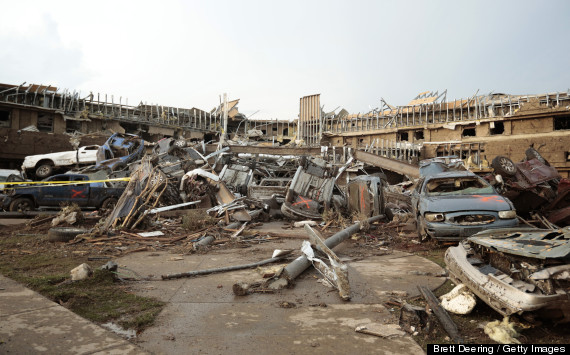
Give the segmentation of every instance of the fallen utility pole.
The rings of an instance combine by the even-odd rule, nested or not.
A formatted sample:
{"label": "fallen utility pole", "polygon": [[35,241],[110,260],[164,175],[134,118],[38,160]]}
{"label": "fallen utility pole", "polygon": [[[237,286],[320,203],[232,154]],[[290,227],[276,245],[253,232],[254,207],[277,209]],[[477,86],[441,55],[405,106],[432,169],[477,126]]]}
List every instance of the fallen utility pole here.
{"label": "fallen utility pole", "polygon": [[186,277],[190,277],[202,275],[232,271],[250,268],[253,268],[282,260],[285,257],[290,254],[291,251],[282,251],[281,253],[274,257],[257,262],[248,264],[232,266],[219,268],[200,270],[193,271],[182,273],[162,275],[161,278],[164,280],[181,278]]}
{"label": "fallen utility pole", "polygon": [[[303,272],[312,265],[306,256],[302,255],[286,266],[283,271],[282,275],[288,280],[292,280],[299,276]],[[324,244],[330,249],[335,247],[361,229],[361,222],[358,222],[353,225],[335,234],[324,241]],[[384,215],[377,215],[366,220],[367,225],[384,218]],[[279,284],[277,281],[275,285]]]}

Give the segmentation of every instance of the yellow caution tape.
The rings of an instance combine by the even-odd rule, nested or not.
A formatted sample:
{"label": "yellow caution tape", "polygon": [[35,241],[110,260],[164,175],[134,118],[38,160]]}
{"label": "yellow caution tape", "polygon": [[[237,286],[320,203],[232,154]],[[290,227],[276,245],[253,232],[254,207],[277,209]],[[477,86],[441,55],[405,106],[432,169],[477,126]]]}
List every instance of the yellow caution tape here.
{"label": "yellow caution tape", "polygon": [[[24,181],[16,182],[3,182],[3,185],[35,185],[33,184],[48,185],[55,184],[61,186],[70,185],[87,184],[99,182],[107,182],[126,181],[130,181],[130,177],[126,177],[124,178],[119,178],[100,180],[92,180],[70,181],[44,181],[22,182]],[[12,189],[14,188],[8,187],[6,189]],[[46,187],[44,186],[38,186],[41,187]],[[23,186],[26,187],[28,186]],[[22,188],[24,187],[19,187]]]}
{"label": "yellow caution tape", "polygon": [[91,180],[69,181],[33,181],[27,182],[23,181],[15,182],[4,182],[2,183],[6,185],[29,184],[74,184],[100,182],[124,181],[129,181],[131,177],[127,177],[123,178],[118,178],[102,180]]}

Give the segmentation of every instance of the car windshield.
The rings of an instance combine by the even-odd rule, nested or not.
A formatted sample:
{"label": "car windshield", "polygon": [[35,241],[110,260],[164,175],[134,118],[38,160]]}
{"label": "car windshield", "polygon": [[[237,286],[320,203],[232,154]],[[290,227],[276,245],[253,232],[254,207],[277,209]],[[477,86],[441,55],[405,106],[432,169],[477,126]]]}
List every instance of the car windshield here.
{"label": "car windshield", "polygon": [[483,180],[473,177],[456,177],[454,178],[450,178],[434,179],[429,181],[426,186],[426,191],[429,196],[454,195],[463,195],[486,194],[496,193],[491,186]]}

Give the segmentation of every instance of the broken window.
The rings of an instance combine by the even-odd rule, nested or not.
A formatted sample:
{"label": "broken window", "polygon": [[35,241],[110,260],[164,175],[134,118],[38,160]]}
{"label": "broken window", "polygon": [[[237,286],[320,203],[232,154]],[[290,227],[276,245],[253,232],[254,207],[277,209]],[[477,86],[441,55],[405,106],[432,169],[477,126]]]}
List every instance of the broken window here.
{"label": "broken window", "polygon": [[267,131],[265,130],[261,130],[264,136],[265,135],[267,134]]}
{"label": "broken window", "polygon": [[37,122],[37,127],[40,132],[53,132],[53,123],[54,119],[53,115],[49,114],[38,113],[38,117]]}
{"label": "broken window", "polygon": [[426,187],[426,191],[429,196],[452,195],[465,195],[488,194],[495,193],[492,187],[481,179],[475,178],[447,178],[445,179],[435,179],[428,182]]}
{"label": "broken window", "polygon": [[418,130],[414,132],[414,136],[415,140],[423,140],[424,138],[424,131],[422,130]]}
{"label": "broken window", "polygon": [[465,137],[472,136],[476,136],[476,130],[475,125],[470,125],[463,128],[462,136]]}
{"label": "broken window", "polygon": [[500,121],[496,122],[490,122],[490,134],[492,135],[496,135],[503,134],[504,132],[504,122]]}
{"label": "broken window", "polygon": [[8,111],[0,110],[0,128],[10,128],[11,126],[10,111]]}
{"label": "broken window", "polygon": [[409,132],[399,132],[398,135],[398,140],[401,141],[408,141],[409,134],[407,133]]}
{"label": "broken window", "polygon": [[287,136],[289,135],[288,128],[284,128],[283,131],[283,136]]}
{"label": "broken window", "polygon": [[566,130],[570,129],[570,116],[556,116],[558,117],[554,117],[554,130]]}
{"label": "broken window", "polygon": [[82,131],[82,123],[81,121],[71,120],[66,120],[66,132],[69,133],[73,133],[77,131],[80,132]]}

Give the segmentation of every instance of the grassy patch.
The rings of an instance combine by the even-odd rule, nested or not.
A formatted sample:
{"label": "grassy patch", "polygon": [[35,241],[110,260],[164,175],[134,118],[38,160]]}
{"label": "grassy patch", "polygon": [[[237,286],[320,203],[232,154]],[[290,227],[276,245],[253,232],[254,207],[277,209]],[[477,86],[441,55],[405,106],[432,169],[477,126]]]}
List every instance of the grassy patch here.
{"label": "grassy patch", "polygon": [[207,214],[205,209],[191,209],[182,217],[182,227],[190,231],[195,231],[207,227],[212,226],[216,224],[217,220]]}
{"label": "grassy patch", "polygon": [[[75,255],[68,247],[58,243],[50,243],[38,237],[30,236],[13,236],[5,235],[0,238],[0,273],[19,282],[87,319],[99,323],[113,321],[125,328],[140,331],[151,325],[156,317],[163,307],[164,303],[153,299],[137,296],[129,292],[124,283],[118,282],[112,272],[97,269],[106,261],[88,261],[86,256]],[[85,280],[70,282],[70,270],[83,263],[88,263],[95,271],[92,277]]]}

